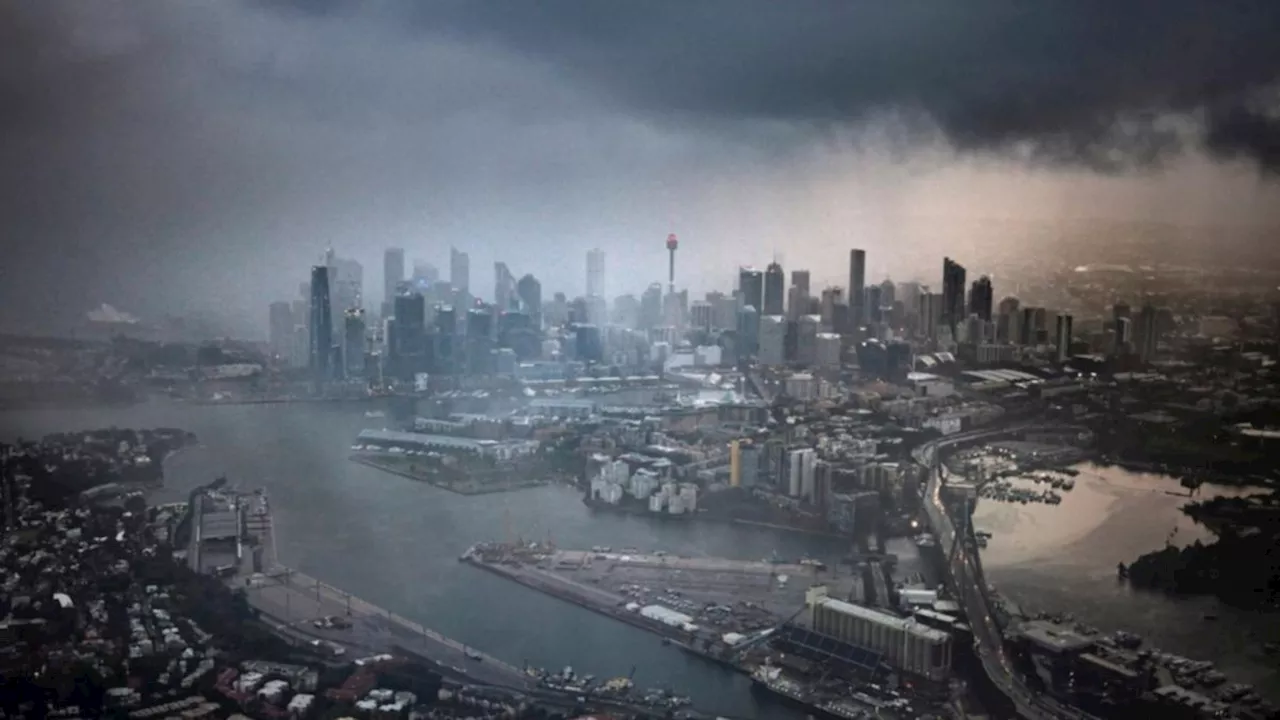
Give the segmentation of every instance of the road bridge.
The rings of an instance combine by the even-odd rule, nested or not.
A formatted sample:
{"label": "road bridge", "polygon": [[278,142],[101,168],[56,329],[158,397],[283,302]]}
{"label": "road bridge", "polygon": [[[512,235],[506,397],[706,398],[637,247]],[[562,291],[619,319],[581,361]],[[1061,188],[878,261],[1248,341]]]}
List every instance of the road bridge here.
{"label": "road bridge", "polygon": [[996,688],[1011,701],[1019,716],[1031,720],[1085,719],[1091,716],[1028,689],[1019,677],[1005,648],[1003,631],[993,614],[976,541],[973,535],[966,508],[959,527],[952,519],[943,500],[944,476],[941,466],[941,450],[951,446],[969,444],[1006,435],[1053,430],[1087,429],[1074,426],[1049,426],[1028,424],[998,429],[981,430],[944,437],[918,447],[913,453],[914,459],[930,471],[925,500],[926,518],[946,558],[946,574],[973,632],[976,653],[986,674]]}

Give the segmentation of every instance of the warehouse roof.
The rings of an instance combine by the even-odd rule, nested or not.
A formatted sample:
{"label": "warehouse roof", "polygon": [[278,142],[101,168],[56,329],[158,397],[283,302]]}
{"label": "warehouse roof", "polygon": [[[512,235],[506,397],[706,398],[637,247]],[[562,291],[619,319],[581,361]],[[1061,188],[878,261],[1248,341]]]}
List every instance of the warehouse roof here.
{"label": "warehouse roof", "polygon": [[942,642],[950,637],[946,632],[928,627],[910,619],[906,619],[829,597],[819,599],[817,603],[829,609],[842,614],[860,618],[887,627],[899,630],[933,642]]}
{"label": "warehouse roof", "polygon": [[373,441],[390,442],[462,449],[478,449],[499,444],[493,440],[482,440],[462,437],[398,431],[366,429],[360,432],[358,439],[362,441]]}

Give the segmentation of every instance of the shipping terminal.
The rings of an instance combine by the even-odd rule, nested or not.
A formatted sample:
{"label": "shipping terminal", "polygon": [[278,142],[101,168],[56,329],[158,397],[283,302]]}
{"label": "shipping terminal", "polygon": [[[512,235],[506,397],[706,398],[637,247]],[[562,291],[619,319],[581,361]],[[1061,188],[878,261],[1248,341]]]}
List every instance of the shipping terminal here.
{"label": "shipping terminal", "polygon": [[860,574],[807,559],[792,562],[764,559],[757,561],[680,557],[667,554],[596,548],[590,551],[562,550],[539,543],[522,543],[478,544],[459,559],[521,584],[654,633],[688,653],[751,676],[756,687],[805,706],[810,711],[837,718],[914,717],[939,708],[948,701],[950,670],[955,659],[952,634],[917,619],[859,606],[848,600],[860,595]]}

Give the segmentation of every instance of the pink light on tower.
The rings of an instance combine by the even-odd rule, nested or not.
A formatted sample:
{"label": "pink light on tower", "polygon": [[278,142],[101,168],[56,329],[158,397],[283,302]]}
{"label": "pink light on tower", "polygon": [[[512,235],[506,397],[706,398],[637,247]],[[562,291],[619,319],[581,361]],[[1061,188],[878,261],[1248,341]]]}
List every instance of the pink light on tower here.
{"label": "pink light on tower", "polygon": [[669,252],[669,292],[674,294],[674,277],[675,255],[678,245],[678,240],[676,234],[672,233],[667,236],[666,245]]}

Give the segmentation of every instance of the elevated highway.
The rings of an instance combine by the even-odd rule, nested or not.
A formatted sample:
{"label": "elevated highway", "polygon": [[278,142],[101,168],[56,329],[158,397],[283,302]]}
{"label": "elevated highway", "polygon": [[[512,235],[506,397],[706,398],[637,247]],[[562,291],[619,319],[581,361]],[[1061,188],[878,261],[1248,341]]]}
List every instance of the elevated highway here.
{"label": "elevated highway", "polygon": [[1033,431],[1086,429],[1072,426],[1049,426],[1026,424],[998,429],[975,431],[941,438],[916,449],[913,453],[915,461],[929,469],[930,475],[926,490],[925,506],[928,522],[947,560],[946,574],[973,632],[976,653],[989,680],[1012,704],[1019,716],[1031,720],[1083,720],[1091,716],[1027,688],[1014,668],[1005,648],[1003,631],[993,614],[979,554],[966,511],[958,526],[949,513],[943,499],[944,475],[941,465],[941,451],[952,446],[969,444],[1008,435]]}

